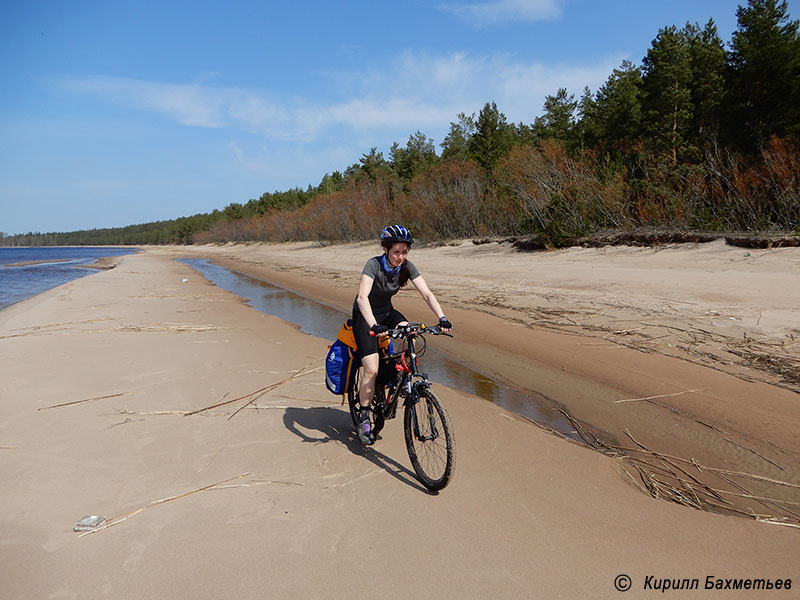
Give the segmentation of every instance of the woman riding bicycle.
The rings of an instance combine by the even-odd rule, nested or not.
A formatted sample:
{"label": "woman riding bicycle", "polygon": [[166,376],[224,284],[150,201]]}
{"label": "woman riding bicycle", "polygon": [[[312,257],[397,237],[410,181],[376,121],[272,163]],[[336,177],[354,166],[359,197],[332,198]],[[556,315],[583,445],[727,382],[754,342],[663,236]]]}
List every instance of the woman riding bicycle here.
{"label": "woman riding bicycle", "polygon": [[363,369],[363,374],[359,391],[359,400],[361,408],[361,420],[357,432],[362,443],[368,445],[374,442],[370,427],[369,405],[374,392],[379,366],[379,355],[378,336],[385,335],[388,330],[406,322],[406,318],[392,306],[391,299],[409,280],[438,318],[440,327],[446,331],[452,330],[452,325],[447,319],[434,295],[417,269],[407,258],[413,239],[411,231],[399,225],[385,227],[380,236],[383,254],[369,259],[363,269],[353,310],[353,330]]}

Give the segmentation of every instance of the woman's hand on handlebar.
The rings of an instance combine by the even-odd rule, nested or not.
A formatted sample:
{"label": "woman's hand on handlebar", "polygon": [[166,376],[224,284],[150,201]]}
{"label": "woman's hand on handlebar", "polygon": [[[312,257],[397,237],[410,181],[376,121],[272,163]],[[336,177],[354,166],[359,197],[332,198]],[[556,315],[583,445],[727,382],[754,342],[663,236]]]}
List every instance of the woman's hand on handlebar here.
{"label": "woman's hand on handlebar", "polygon": [[389,330],[387,326],[377,323],[370,328],[370,336],[377,336],[381,337],[387,334]]}
{"label": "woman's hand on handlebar", "polygon": [[426,331],[435,335],[444,335],[450,337],[454,337],[448,331],[452,331],[452,326],[450,329],[446,329],[441,325],[437,325],[435,326],[426,328]]}

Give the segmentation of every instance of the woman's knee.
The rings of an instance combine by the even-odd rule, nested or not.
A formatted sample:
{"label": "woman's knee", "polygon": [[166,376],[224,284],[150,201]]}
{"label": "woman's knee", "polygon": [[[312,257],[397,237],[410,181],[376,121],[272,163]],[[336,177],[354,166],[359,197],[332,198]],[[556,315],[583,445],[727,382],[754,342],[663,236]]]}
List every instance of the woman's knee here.
{"label": "woman's knee", "polygon": [[379,362],[377,354],[371,354],[362,358],[363,375],[365,379],[369,380],[374,379],[377,375],[379,368]]}

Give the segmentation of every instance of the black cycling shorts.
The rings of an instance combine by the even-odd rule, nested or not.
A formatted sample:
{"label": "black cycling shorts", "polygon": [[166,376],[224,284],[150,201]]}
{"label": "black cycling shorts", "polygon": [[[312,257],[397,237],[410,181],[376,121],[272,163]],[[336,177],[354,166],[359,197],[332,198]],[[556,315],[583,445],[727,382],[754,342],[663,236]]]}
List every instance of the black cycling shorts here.
{"label": "black cycling shorts", "polygon": [[[358,349],[358,355],[361,357],[379,353],[378,336],[370,336],[370,328],[360,311],[354,309],[353,314],[353,330],[355,339]],[[377,322],[390,328],[395,328],[398,324],[407,320],[402,313],[393,308],[387,313],[375,315]]]}

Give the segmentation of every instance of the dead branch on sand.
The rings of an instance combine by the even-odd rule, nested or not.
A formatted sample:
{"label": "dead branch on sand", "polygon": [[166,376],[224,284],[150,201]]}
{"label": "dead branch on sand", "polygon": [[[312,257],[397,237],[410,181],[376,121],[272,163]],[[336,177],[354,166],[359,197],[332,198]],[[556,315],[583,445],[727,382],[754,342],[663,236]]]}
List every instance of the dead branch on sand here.
{"label": "dead branch on sand", "polygon": [[689,390],[668,394],[655,395],[649,397],[635,398],[619,400],[615,401],[614,404],[626,403],[630,402],[643,401],[647,401],[660,398],[672,397],[681,395],[686,394],[709,390],[711,388],[700,388],[696,389]]}
{"label": "dead branch on sand", "polygon": [[203,491],[209,490],[230,482],[249,476],[250,472],[199,488],[177,495],[153,501],[144,506],[129,512],[108,519],[105,525],[82,533],[79,537],[83,537],[87,535],[101,531],[122,522],[135,515],[147,509]]}
{"label": "dead branch on sand", "polygon": [[785,470],[781,466],[769,459],[765,457],[761,454],[750,448],[742,445],[728,438],[723,438],[728,442],[738,447],[748,451],[752,453],[782,471]]}
{"label": "dead branch on sand", "polygon": [[125,410],[115,409],[116,413],[122,415],[149,416],[176,415],[180,415],[184,416],[188,414],[188,411],[175,410],[157,411],[134,411],[126,409]]}
{"label": "dead branch on sand", "polygon": [[296,486],[305,487],[304,483],[290,481],[272,480],[254,480],[250,483],[226,485],[217,486],[210,489],[228,489],[250,487],[272,484],[279,484],[289,486]]}
{"label": "dead branch on sand", "polygon": [[105,396],[89,398],[87,399],[69,402],[45,407],[37,409],[40,411],[71,406],[73,406],[96,401],[106,399],[118,397],[126,395],[132,392],[124,392]]}
{"label": "dead branch on sand", "polygon": [[[800,485],[767,477],[754,474],[699,465],[704,470],[716,473],[746,478],[774,484],[784,486],[800,489]],[[656,452],[647,448],[639,442],[635,440],[628,430],[625,430],[626,435],[643,451],[658,457],[668,458],[673,461],[677,461],[685,463],[692,463],[693,461],[684,458]],[[632,449],[615,446],[610,447],[625,451],[631,450],[636,451],[636,449]]]}
{"label": "dead branch on sand", "polygon": [[109,429],[118,426],[130,423],[144,421],[144,419],[134,419],[126,418],[125,421],[118,423],[112,424],[112,425],[107,428]]}
{"label": "dead branch on sand", "polygon": [[194,415],[239,401],[244,400],[249,400],[231,414],[228,418],[230,420],[243,409],[251,404],[265,394],[298,377],[320,369],[322,367],[308,371],[307,370],[311,365],[319,361],[319,358],[308,364],[290,376],[278,382],[271,384],[260,389],[242,396],[193,411],[185,413],[185,416],[189,416]]}
{"label": "dead branch on sand", "polygon": [[[800,502],[769,497],[753,493],[733,479],[746,480],[800,490],[800,485],[756,474],[711,467],[699,463],[693,458],[689,459],[657,452],[648,448],[640,442],[626,429],[625,433],[636,446],[631,448],[608,444],[583,429],[580,424],[565,411],[561,410],[562,414],[569,420],[580,437],[592,448],[621,461],[620,468],[636,487],[654,497],[664,499],[700,510],[734,513],[772,524],[800,527],[800,514],[793,509],[800,508]],[[705,471],[712,473],[735,490],[717,488],[702,482],[683,467],[701,472]],[[751,500],[763,506],[774,514],[756,514],[752,509],[748,511],[737,508],[729,498]],[[639,452],[646,456],[638,457]]]}
{"label": "dead branch on sand", "polygon": [[[609,446],[616,451],[625,453],[638,452],[646,454],[650,461],[628,454],[623,454],[620,458],[630,465],[638,474],[643,486],[653,497],[662,498],[699,509],[732,512],[771,523],[776,518],[773,514],[761,515],[736,508],[727,497],[740,498],[753,500],[771,511],[776,511],[791,515],[792,519],[800,523],[800,516],[789,507],[800,507],[800,503],[753,494],[743,486],[730,479],[733,477],[800,489],[800,485],[755,474],[716,468],[700,464],[694,459],[687,459],[656,452],[646,447],[633,437],[629,431],[625,430],[626,435],[636,444],[637,448],[625,448],[618,446]],[[682,468],[681,464],[690,465],[700,472],[705,471],[711,472],[739,491],[719,489],[702,482]],[[630,473],[625,469],[626,474],[631,477]],[[784,520],[790,517],[782,516]]]}

